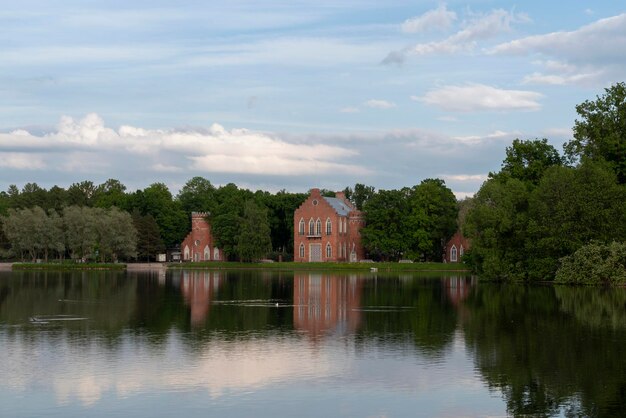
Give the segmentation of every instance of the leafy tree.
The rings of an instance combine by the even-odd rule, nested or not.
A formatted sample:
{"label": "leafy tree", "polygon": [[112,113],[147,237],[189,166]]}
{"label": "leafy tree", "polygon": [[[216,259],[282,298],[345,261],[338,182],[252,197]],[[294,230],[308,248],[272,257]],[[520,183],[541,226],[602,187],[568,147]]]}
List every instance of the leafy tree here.
{"label": "leafy tree", "polygon": [[372,186],[367,186],[360,183],[356,183],[353,190],[348,186],[344,191],[345,196],[353,203],[358,210],[362,210],[369,199],[373,197],[375,193],[375,188]]}
{"label": "leafy tree", "polygon": [[97,239],[93,212],[86,207],[70,206],[63,209],[63,217],[66,236],[66,245],[72,259],[85,259],[92,256]]}
{"label": "leafy tree", "polygon": [[539,140],[528,140],[522,141],[518,139],[514,140],[511,146],[506,148],[506,154],[499,176],[509,176],[534,185],[538,184],[546,169],[552,166],[558,166],[563,165],[563,159],[555,148],[548,143],[546,138]]}
{"label": "leafy tree", "polygon": [[158,225],[152,215],[148,215],[142,216],[140,212],[137,209],[133,211],[132,218],[134,226],[137,232],[137,257],[148,261],[156,259],[156,255],[165,251],[165,246],[161,237]]}
{"label": "leafy tree", "polygon": [[154,183],[142,191],[138,191],[131,197],[131,206],[138,209],[144,215],[152,215],[159,226],[160,234],[166,246],[170,247],[181,242],[189,230],[189,214],[185,213],[178,201],[174,201],[168,187],[162,183]]}
{"label": "leafy tree", "polygon": [[267,211],[250,200],[245,202],[243,210],[243,216],[240,221],[240,229],[238,238],[237,249],[238,256],[241,261],[254,261],[263,258],[271,249],[271,245],[270,228],[267,216]]}
{"label": "leafy tree", "polygon": [[530,220],[528,234],[528,257],[531,262],[528,268],[531,275],[538,279],[552,279],[558,267],[558,260],[562,257],[572,254],[582,246],[592,240],[604,242],[621,239],[626,235],[626,190],[617,184],[614,173],[602,165],[587,161],[577,168],[554,167],[548,170],[537,188],[532,194],[530,204]]}
{"label": "leafy tree", "polygon": [[93,206],[94,201],[96,197],[97,191],[96,187],[92,181],[83,181],[79,183],[74,183],[69,187],[67,191],[68,205],[83,206]]}
{"label": "leafy tree", "polygon": [[205,178],[197,176],[189,180],[182,188],[177,196],[177,199],[180,203],[182,208],[186,213],[197,212],[211,212],[215,206],[215,199],[214,195],[215,191],[215,187]]}
{"label": "leafy tree", "polygon": [[505,177],[501,179],[493,178],[485,182],[475,196],[472,209],[467,214],[464,227],[464,235],[472,238],[472,248],[466,258],[476,273],[487,279],[526,279],[526,265],[527,261],[525,247],[528,218],[529,193],[527,185],[519,179]]}
{"label": "leafy tree", "polygon": [[411,189],[406,188],[401,190],[379,190],[364,206],[366,226],[361,229],[361,235],[366,252],[376,259],[389,260],[396,260],[411,250],[411,236],[412,232],[407,222],[407,213],[409,212],[408,197]]}
{"label": "leafy tree", "polygon": [[21,192],[19,202],[20,200],[20,207],[25,208],[30,208],[36,206],[41,208],[46,206],[47,194],[46,190],[40,187],[35,183],[26,183]]}
{"label": "leafy tree", "polygon": [[42,246],[44,253],[44,260],[47,262],[51,253],[56,253],[60,258],[64,255],[65,247],[65,238],[63,228],[63,220],[60,216],[54,209],[50,209],[47,215],[41,212],[39,214],[44,221],[43,229],[40,234]]}
{"label": "leafy tree", "polygon": [[97,186],[95,193],[95,199],[94,206],[104,208],[117,207],[121,209],[128,209],[128,198],[125,192],[127,187],[118,180],[114,179],[108,179],[107,181]]}
{"label": "leafy tree", "polygon": [[451,190],[446,186],[444,181],[439,179],[426,179],[413,188],[410,199],[411,210],[408,221],[413,234],[413,249],[428,260],[434,260],[441,261],[444,243],[452,236],[457,229],[457,201]]}
{"label": "leafy tree", "polygon": [[587,158],[595,161],[606,160],[615,172],[621,185],[626,183],[626,83],[620,82],[606,89],[604,95],[598,97],[593,101],[588,100],[576,106],[576,110],[580,118],[575,121],[574,129],[574,139],[566,144],[564,148],[567,156],[573,161]]}

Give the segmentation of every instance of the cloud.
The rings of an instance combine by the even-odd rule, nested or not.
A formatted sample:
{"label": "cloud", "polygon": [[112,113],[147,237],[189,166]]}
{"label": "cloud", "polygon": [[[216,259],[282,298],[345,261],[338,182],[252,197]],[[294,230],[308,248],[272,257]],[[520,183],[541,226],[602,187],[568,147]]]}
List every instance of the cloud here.
{"label": "cloud", "polygon": [[[0,152],[0,167],[18,170],[40,170],[45,168],[46,166],[41,155],[28,153]],[[22,132],[15,135],[18,137],[23,136]]]}
{"label": "cloud", "polygon": [[436,30],[445,30],[449,28],[457,18],[457,16],[455,12],[447,10],[446,5],[442,4],[436,9],[431,10],[419,16],[408,19],[401,26],[402,31],[406,33],[416,33],[423,32],[435,29]]}
{"label": "cloud", "polygon": [[487,174],[442,174],[438,176],[441,177],[445,180],[449,180],[461,182],[474,181],[484,181],[488,178]]}
{"label": "cloud", "polygon": [[[308,144],[290,143],[278,137],[244,129],[229,130],[216,123],[205,130],[175,131],[153,130],[129,126],[123,126],[116,130],[106,127],[102,119],[96,114],[89,114],[79,121],[65,116],[61,118],[57,132],[40,136],[33,135],[23,130],[0,135],[0,167],[19,169],[41,169],[45,167],[43,159],[34,152],[43,149],[53,150],[56,170],[88,173],[93,172],[97,173],[117,165],[116,156],[133,157],[137,166],[149,167],[156,172],[182,172],[181,163],[188,161],[186,165],[198,170],[209,172],[288,176],[300,176],[313,174],[338,173],[367,174],[369,169],[348,163],[350,158],[358,155],[358,151],[328,144]],[[174,159],[179,161],[173,164],[163,162]]]}
{"label": "cloud", "polygon": [[[527,83],[556,84],[583,84],[596,83],[623,78],[623,73],[626,69],[626,55],[615,52],[626,50],[626,13],[611,17],[602,19],[573,31],[563,31],[531,36],[499,44],[487,51],[491,54],[525,55],[540,54],[550,58],[546,63],[546,69],[552,73],[534,73],[523,79]],[[553,63],[560,63],[560,66],[554,66]]]}
{"label": "cloud", "polygon": [[363,103],[364,106],[375,109],[388,109],[398,107],[395,103],[384,100],[375,99],[371,99]]}
{"label": "cloud", "polygon": [[407,56],[421,56],[433,54],[452,54],[460,52],[473,50],[476,46],[478,41],[489,39],[510,31],[512,23],[525,22],[530,21],[527,15],[520,13],[509,12],[502,9],[497,9],[485,14],[470,14],[468,18],[463,21],[462,28],[454,34],[442,40],[416,44],[400,51],[392,51],[382,61],[383,64],[401,64],[406,60]]}
{"label": "cloud", "polygon": [[467,112],[486,111],[527,110],[537,110],[541,108],[540,102],[536,101],[543,97],[540,93],[530,91],[498,89],[494,87],[481,84],[469,84],[465,86],[447,86],[429,91],[419,99],[426,104],[433,105],[447,111]]}
{"label": "cloud", "polygon": [[458,136],[452,138],[454,139],[468,144],[475,143],[485,141],[485,140],[510,139],[521,136],[521,131],[508,132],[499,130],[493,132],[485,135],[480,135]]}

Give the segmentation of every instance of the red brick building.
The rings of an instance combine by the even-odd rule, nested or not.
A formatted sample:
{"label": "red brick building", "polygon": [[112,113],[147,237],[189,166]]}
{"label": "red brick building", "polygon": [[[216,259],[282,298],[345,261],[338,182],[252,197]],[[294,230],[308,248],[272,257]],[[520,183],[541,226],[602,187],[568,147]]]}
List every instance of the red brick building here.
{"label": "red brick building", "polygon": [[444,263],[455,262],[461,262],[462,257],[466,251],[470,249],[470,243],[468,239],[464,237],[460,231],[457,231],[449,241],[444,249],[443,261]]}
{"label": "red brick building", "polygon": [[183,261],[191,261],[193,262],[214,260],[215,261],[223,260],[223,252],[215,246],[215,241],[211,232],[211,227],[207,220],[209,214],[205,212],[192,212],[191,217],[191,231],[184,240],[181,245],[181,257]]}
{"label": "red brick building", "polygon": [[310,195],[307,199],[294,213],[294,261],[302,262],[343,261],[356,262],[364,258],[364,252],[361,240],[360,230],[364,225],[363,213],[357,210],[346,198],[342,192],[337,192],[335,197],[325,197],[321,195],[320,190],[315,188],[311,190]]}

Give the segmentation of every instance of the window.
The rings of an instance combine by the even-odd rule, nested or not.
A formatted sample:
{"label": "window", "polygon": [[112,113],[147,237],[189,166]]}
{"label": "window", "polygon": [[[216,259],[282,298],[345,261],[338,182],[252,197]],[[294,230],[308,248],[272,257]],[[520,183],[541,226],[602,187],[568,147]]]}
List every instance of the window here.
{"label": "window", "polygon": [[217,261],[221,260],[220,259],[220,255],[219,250],[216,246],[213,251],[213,259]]}
{"label": "window", "polygon": [[311,236],[315,235],[315,221],[311,218],[309,222],[309,235]]}
{"label": "window", "polygon": [[316,234],[317,236],[321,236],[322,232],[322,224],[320,219],[318,218],[316,222]]}
{"label": "window", "polygon": [[339,224],[338,229],[340,235],[343,231],[343,227],[342,220],[343,219],[339,218]]}
{"label": "window", "polygon": [[332,229],[332,223],[330,219],[331,218],[327,218],[326,225],[326,235],[331,235]]}
{"label": "window", "polygon": [[305,247],[303,243],[301,243],[299,247],[299,254],[300,258],[304,258],[305,256]]}
{"label": "window", "polygon": [[348,230],[347,232],[347,220],[345,217],[343,221],[344,222],[343,229],[344,234],[347,234]]}
{"label": "window", "polygon": [[453,245],[450,251],[450,261],[453,262],[457,262],[457,250],[456,246]]}
{"label": "window", "polygon": [[204,260],[206,261],[210,260],[210,251],[208,245],[204,247]]}
{"label": "window", "polygon": [[464,249],[462,245],[460,247],[459,255],[461,258],[464,254]]}
{"label": "window", "polygon": [[331,258],[332,256],[332,248],[330,243],[327,243],[326,248],[326,258]]}
{"label": "window", "polygon": [[183,259],[185,260],[189,260],[190,258],[190,251],[188,246],[185,246],[184,252],[184,256]]}
{"label": "window", "polygon": [[304,219],[301,219],[299,223],[299,235],[304,235],[305,233],[305,223]]}

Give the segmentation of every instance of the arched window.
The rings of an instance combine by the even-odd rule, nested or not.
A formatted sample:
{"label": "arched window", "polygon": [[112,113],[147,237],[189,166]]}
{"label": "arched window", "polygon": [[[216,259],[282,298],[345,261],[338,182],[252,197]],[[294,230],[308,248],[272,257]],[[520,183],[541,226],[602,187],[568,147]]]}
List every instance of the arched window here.
{"label": "arched window", "polygon": [[318,218],[316,222],[316,234],[317,236],[321,236],[322,232],[322,224],[320,219]]}
{"label": "arched window", "polygon": [[184,255],[183,259],[185,260],[189,260],[190,258],[190,254],[189,247],[186,245],[184,249]]}
{"label": "arched window", "polygon": [[343,243],[343,257],[346,258],[347,258],[347,244],[345,243]]}
{"label": "arched window", "polygon": [[315,221],[311,218],[309,222],[309,235],[311,236],[315,235]]}
{"label": "arched window", "polygon": [[326,258],[331,258],[332,256],[332,247],[330,243],[327,243],[326,248]]}
{"label": "arched window", "polygon": [[299,223],[299,235],[304,235],[305,233],[305,223],[304,219],[301,219]]}
{"label": "arched window", "polygon": [[343,221],[344,222],[343,229],[344,234],[347,234],[348,230],[347,229],[347,220],[345,217]]}
{"label": "arched window", "polygon": [[461,257],[463,257],[464,253],[464,247],[461,244],[460,248],[459,255]]}
{"label": "arched window", "polygon": [[300,258],[304,258],[305,256],[305,247],[303,243],[301,243],[299,247],[299,254]]}
{"label": "arched window", "polygon": [[457,262],[458,259],[457,254],[457,249],[455,245],[453,245],[450,251],[450,261],[453,262]]}
{"label": "arched window", "polygon": [[326,225],[326,235],[331,235],[332,231],[332,223],[330,219],[331,218],[327,218]]}
{"label": "arched window", "polygon": [[219,261],[220,259],[220,255],[219,250],[216,246],[213,251],[213,258],[215,261]]}
{"label": "arched window", "polygon": [[339,234],[342,234],[343,230],[343,225],[342,220],[343,219],[339,218],[339,223],[338,221],[339,225],[338,228]]}
{"label": "arched window", "polygon": [[210,250],[207,244],[204,249],[204,260],[206,261],[210,260]]}

